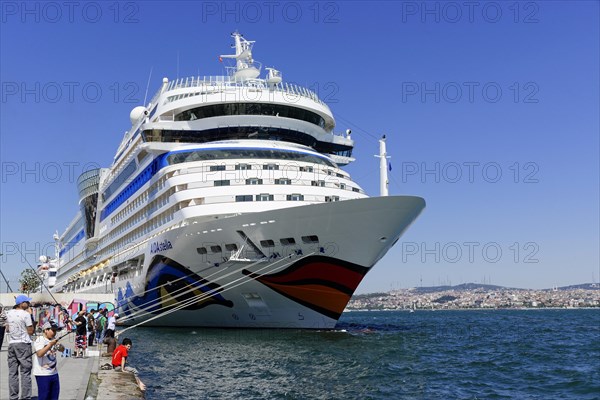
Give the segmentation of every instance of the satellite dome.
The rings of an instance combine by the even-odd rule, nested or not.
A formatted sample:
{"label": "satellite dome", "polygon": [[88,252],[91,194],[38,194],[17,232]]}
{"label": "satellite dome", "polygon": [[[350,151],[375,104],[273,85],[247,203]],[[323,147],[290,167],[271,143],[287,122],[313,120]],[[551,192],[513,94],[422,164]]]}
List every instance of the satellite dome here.
{"label": "satellite dome", "polygon": [[132,125],[134,125],[142,116],[147,115],[147,111],[145,107],[141,106],[136,106],[130,113],[130,120]]}

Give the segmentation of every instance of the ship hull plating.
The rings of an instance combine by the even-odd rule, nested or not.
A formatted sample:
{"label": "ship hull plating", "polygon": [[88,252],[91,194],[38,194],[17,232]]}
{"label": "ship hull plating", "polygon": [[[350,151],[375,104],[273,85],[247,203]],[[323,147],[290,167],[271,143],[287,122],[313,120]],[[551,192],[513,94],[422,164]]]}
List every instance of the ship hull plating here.
{"label": "ship hull plating", "polygon": [[393,245],[424,208],[425,202],[420,197],[390,196],[304,206],[197,221],[188,217],[189,224],[166,231],[160,236],[132,247],[124,256],[129,260],[138,260],[138,266],[123,271],[114,284],[117,305],[126,324],[133,325],[143,321],[149,326],[177,326],[332,329],[350,298],[368,271]]}

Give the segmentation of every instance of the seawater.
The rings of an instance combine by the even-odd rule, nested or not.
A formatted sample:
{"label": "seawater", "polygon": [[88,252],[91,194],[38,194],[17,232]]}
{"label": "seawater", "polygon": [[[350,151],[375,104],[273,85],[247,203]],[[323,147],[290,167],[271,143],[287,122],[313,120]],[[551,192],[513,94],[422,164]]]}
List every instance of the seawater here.
{"label": "seawater", "polygon": [[477,399],[600,399],[600,310],[504,310],[385,312],[353,312],[343,314],[335,331],[193,329],[169,328],[136,328],[127,334],[135,343],[129,357],[132,365],[138,368],[147,387],[147,399]]}

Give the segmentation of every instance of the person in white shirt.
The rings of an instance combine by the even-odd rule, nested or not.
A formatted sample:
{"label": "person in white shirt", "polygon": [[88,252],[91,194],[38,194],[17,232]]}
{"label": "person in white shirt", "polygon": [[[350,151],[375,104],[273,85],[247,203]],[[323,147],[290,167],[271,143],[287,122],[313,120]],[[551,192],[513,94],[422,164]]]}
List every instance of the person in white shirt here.
{"label": "person in white shirt", "polygon": [[33,374],[35,376],[38,388],[38,400],[59,400],[60,382],[57,367],[57,360],[56,356],[58,339],[55,338],[56,334],[57,326],[47,321],[42,327],[43,335],[39,336],[34,343]]}
{"label": "person in white shirt", "polygon": [[116,321],[119,317],[119,313],[114,313],[114,315],[108,318],[107,324],[107,328],[106,332],[105,337],[110,337],[115,338]]}
{"label": "person in white shirt", "polygon": [[[10,400],[14,400],[23,399],[27,400],[31,398],[31,377],[32,359],[31,336],[34,330],[32,320],[31,298],[24,295],[19,295],[15,300],[16,306],[7,312],[7,329],[9,346],[8,351],[9,387],[9,396]],[[20,398],[19,395],[19,380],[20,382]]]}

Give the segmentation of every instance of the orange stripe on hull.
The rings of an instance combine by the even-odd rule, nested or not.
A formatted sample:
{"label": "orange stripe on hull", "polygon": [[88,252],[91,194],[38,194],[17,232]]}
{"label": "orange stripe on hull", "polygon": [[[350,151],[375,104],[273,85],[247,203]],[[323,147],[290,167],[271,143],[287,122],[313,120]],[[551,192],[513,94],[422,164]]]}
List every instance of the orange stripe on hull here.
{"label": "orange stripe on hull", "polygon": [[350,299],[350,296],[337,290],[320,285],[307,285],[291,286],[268,283],[268,286],[294,299],[302,301],[338,314],[341,314]]}

